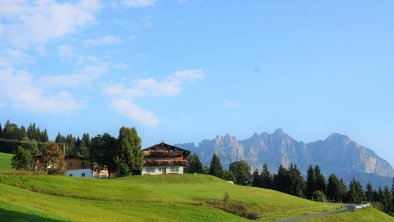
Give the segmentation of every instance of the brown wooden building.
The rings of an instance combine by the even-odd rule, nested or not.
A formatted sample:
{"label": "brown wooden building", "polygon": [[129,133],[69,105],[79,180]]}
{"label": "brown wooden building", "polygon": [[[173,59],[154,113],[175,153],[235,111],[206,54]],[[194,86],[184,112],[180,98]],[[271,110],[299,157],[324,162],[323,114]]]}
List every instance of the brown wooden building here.
{"label": "brown wooden building", "polygon": [[187,157],[190,153],[190,151],[186,150],[162,142],[155,145],[147,148],[143,150],[144,156],[144,165],[142,169],[142,175],[149,175],[170,174],[183,174],[184,168],[187,164]]}

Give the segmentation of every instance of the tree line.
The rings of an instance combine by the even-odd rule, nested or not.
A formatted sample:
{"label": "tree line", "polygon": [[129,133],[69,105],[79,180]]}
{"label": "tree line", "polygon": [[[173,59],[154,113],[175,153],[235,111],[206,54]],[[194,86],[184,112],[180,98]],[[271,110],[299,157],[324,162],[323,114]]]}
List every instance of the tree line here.
{"label": "tree line", "polygon": [[140,174],[143,164],[143,153],[141,147],[141,140],[135,128],[120,127],[118,138],[116,138],[107,133],[100,134],[95,137],[91,138],[88,133],[84,133],[82,138],[76,138],[71,134],[64,136],[58,133],[54,142],[49,142],[47,130],[42,130],[33,123],[26,129],[23,125],[19,128],[17,124],[12,123],[8,120],[3,128],[0,122],[0,152],[11,153],[15,154],[12,160],[12,167],[18,170],[35,170],[35,157],[40,154],[43,156],[43,164],[42,168],[45,169],[49,164],[58,166],[54,173],[62,173],[64,169],[64,155],[76,155],[85,157],[91,161],[93,166],[97,171],[106,167],[111,175],[121,176],[133,174]]}
{"label": "tree line", "polygon": [[188,173],[202,173],[212,175],[238,184],[275,190],[299,197],[320,201],[351,203],[359,204],[363,201],[368,201],[376,208],[386,213],[394,215],[394,178],[391,190],[388,186],[380,187],[376,190],[369,181],[364,190],[362,186],[354,177],[350,182],[348,187],[343,179],[338,177],[333,173],[329,175],[328,180],[321,172],[319,165],[309,166],[305,180],[296,164],[292,164],[287,168],[280,165],[276,173],[271,173],[266,163],[264,164],[261,171],[256,169],[252,174],[249,166],[244,160],[236,161],[231,163],[228,170],[223,170],[219,157],[214,153],[209,166],[203,166],[197,154],[194,154],[188,157],[189,164],[185,171]]}

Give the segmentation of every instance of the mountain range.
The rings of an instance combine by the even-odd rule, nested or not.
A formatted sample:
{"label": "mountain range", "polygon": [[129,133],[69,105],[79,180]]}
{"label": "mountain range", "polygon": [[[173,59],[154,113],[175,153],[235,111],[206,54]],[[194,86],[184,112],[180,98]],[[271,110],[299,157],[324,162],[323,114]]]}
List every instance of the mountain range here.
{"label": "mountain range", "polygon": [[244,160],[249,164],[252,170],[256,169],[261,170],[264,163],[268,165],[271,172],[275,174],[280,164],[287,168],[292,163],[296,164],[305,176],[309,165],[319,165],[323,174],[327,176],[332,173],[342,178],[348,183],[353,177],[360,181],[364,188],[369,180],[375,188],[386,185],[391,186],[394,173],[392,166],[385,160],[377,155],[374,151],[358,144],[347,136],[335,133],[323,140],[307,143],[295,140],[280,129],[270,134],[268,133],[254,134],[249,139],[239,140],[235,137],[228,134],[224,136],[217,136],[213,139],[206,139],[201,141],[197,146],[193,143],[188,143],[176,144],[176,146],[189,150],[199,155],[201,160],[204,165],[209,165],[213,154],[216,153],[220,158],[223,168],[227,169],[230,163],[235,161]]}

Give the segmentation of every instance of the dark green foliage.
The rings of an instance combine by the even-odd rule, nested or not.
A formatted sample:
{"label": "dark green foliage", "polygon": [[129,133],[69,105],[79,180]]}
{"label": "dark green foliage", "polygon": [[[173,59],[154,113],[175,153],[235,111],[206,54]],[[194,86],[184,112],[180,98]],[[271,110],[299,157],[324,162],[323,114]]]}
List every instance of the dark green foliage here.
{"label": "dark green foliage", "polygon": [[387,187],[389,186],[385,186],[383,191],[383,195],[381,201],[381,202],[383,206],[383,211],[386,213],[388,213],[392,211],[393,207],[392,200],[392,196],[389,188]]}
{"label": "dark green foliage", "polygon": [[143,153],[141,147],[141,140],[137,133],[135,128],[131,128],[122,127],[119,131],[119,135],[117,141],[117,145],[115,162],[117,166],[117,175],[122,176],[130,174],[140,174],[141,170],[143,166]]}
{"label": "dark green foliage", "polygon": [[374,190],[372,185],[369,181],[366,186],[365,197],[366,195],[366,200],[370,202],[373,202],[374,200]]}
{"label": "dark green foliage", "polygon": [[223,176],[222,178],[227,181],[235,181],[235,177],[233,173],[231,171],[227,170],[223,170]]}
{"label": "dark green foliage", "polygon": [[289,187],[290,181],[289,174],[288,170],[281,165],[280,165],[278,169],[277,174],[274,175],[273,180],[273,188],[276,190],[286,193],[290,193],[290,185]]}
{"label": "dark green foliage", "polygon": [[338,193],[340,197],[340,202],[347,202],[348,198],[347,192],[347,188],[345,183],[342,178],[339,181],[339,189]]}
{"label": "dark green foliage", "polygon": [[331,174],[328,178],[327,191],[327,198],[331,201],[339,201],[341,197],[340,188],[340,182],[338,178],[335,174]]}
{"label": "dark green foliage", "polygon": [[108,168],[109,173],[113,174],[117,171],[117,167],[115,162],[116,152],[115,154],[117,144],[116,139],[107,133],[102,134],[104,135],[99,135],[95,137],[91,140],[91,145],[89,148],[89,158],[91,162],[97,164],[97,165],[100,169],[104,167]]}
{"label": "dark green foliage", "polygon": [[250,168],[248,164],[243,160],[239,160],[241,161],[236,161],[230,164],[229,169],[233,174],[235,178],[235,181],[234,181],[236,184],[245,185],[249,184],[250,180]]}
{"label": "dark green foliage", "polygon": [[19,170],[33,170],[34,168],[34,161],[30,151],[20,146],[18,146],[14,156],[13,156],[11,164],[14,169]]}
{"label": "dark green foliage", "polygon": [[361,202],[363,199],[363,192],[361,184],[354,178],[353,178],[351,182],[350,182],[348,195],[349,201],[349,202],[357,204],[361,203]]}
{"label": "dark green foliage", "polygon": [[205,172],[203,172],[203,167],[198,155],[196,154],[192,154],[194,155],[190,155],[187,157],[188,161],[188,165],[186,169],[186,172],[189,173],[197,173],[201,174]]}
{"label": "dark green foliage", "polygon": [[309,166],[308,170],[307,171],[307,176],[306,191],[306,195],[309,199],[310,198],[313,196],[314,191],[320,190],[321,191],[324,193],[326,193],[327,186],[325,178],[321,173],[320,168],[318,165],[315,165],[315,167]]}
{"label": "dark green foliage", "polygon": [[223,174],[223,171],[221,163],[219,157],[215,154],[214,153],[211,161],[209,170],[209,174],[217,177],[222,178]]}
{"label": "dark green foliage", "polygon": [[304,192],[305,184],[304,179],[302,176],[300,171],[296,165],[297,164],[291,164],[288,171],[289,181],[290,182],[289,185],[290,189],[289,193],[295,196],[302,197],[304,196]]}
{"label": "dark green foliage", "polygon": [[264,164],[263,167],[263,168],[260,174],[261,180],[260,179],[261,185],[261,187],[269,189],[273,188],[272,187],[272,177],[267,165],[268,164]]}
{"label": "dark green foliage", "polygon": [[255,169],[255,170],[252,175],[252,186],[255,187],[261,187],[261,177],[260,177],[258,169]]}

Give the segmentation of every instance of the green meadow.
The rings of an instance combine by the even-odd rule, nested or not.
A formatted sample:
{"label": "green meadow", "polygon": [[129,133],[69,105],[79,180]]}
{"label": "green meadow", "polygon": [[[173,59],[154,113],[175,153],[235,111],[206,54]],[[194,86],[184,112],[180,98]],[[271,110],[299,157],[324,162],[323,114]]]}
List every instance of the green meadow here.
{"label": "green meadow", "polygon": [[[310,214],[338,210],[340,206],[309,201],[272,190],[235,185],[209,175],[188,174],[180,175],[134,176],[107,179],[73,178],[75,177],[39,175],[26,172],[20,172],[9,170],[2,170],[0,174],[0,221],[20,222],[25,221],[42,221],[46,222],[71,221],[170,221],[252,221],[221,209],[210,202],[222,201],[226,192],[230,198],[229,203],[241,204],[250,212],[258,212],[261,216],[260,221],[272,221]],[[370,209],[311,219],[307,221],[393,221],[393,218],[372,208]],[[6,163],[10,161],[11,155],[1,154],[1,169],[10,169]]]}
{"label": "green meadow", "polygon": [[12,169],[11,164],[11,160],[13,155],[11,154],[5,153],[1,153],[0,151],[0,170],[8,170]]}

